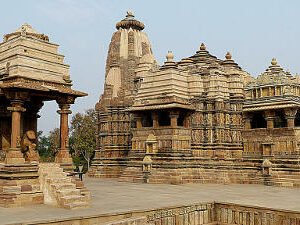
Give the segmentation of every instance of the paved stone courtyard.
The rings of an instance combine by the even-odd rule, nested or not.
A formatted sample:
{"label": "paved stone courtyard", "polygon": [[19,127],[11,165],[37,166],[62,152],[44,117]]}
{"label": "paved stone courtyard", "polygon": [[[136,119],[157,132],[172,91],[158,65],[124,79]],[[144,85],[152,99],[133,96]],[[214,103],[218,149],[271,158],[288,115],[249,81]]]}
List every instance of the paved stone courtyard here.
{"label": "paved stone courtyard", "polygon": [[133,210],[139,210],[159,208],[163,207],[215,201],[222,202],[229,202],[238,204],[251,205],[280,209],[300,211],[300,189],[283,188],[258,185],[242,185],[196,184],[177,185],[121,183],[113,179],[100,179],[84,178],[85,185],[91,192],[92,197],[91,208],[75,210],[66,210],[44,205],[27,207],[13,208],[0,208],[0,224],[10,224],[24,222],[28,222],[59,219],[65,218],[96,215],[117,212],[125,212]]}

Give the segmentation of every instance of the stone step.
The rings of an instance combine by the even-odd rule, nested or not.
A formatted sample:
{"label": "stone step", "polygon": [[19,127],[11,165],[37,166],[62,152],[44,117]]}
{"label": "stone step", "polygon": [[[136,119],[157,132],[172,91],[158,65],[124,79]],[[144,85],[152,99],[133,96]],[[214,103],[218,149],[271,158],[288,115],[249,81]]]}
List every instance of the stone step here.
{"label": "stone step", "polygon": [[80,202],[85,202],[85,200],[86,200],[84,196],[78,195],[72,195],[68,196],[64,196],[59,199],[61,200],[59,200],[62,205],[66,205],[71,203]]}
{"label": "stone step", "polygon": [[56,184],[62,184],[71,183],[71,178],[67,177],[63,177],[59,178],[61,177],[56,178],[52,178],[46,177],[46,181],[47,183]]}
{"label": "stone step", "polygon": [[299,179],[300,177],[300,175],[275,175],[272,177],[276,178],[280,178],[295,179]]}
{"label": "stone step", "polygon": [[75,202],[73,203],[65,204],[64,208],[69,209],[78,209],[85,208],[89,207],[89,206],[88,202]]}
{"label": "stone step", "polygon": [[279,177],[281,178],[274,179],[280,182],[286,182],[299,183],[300,185],[300,179],[293,179],[287,178],[283,178]]}
{"label": "stone step", "polygon": [[57,190],[57,192],[60,197],[69,196],[76,195],[80,195],[80,190],[78,189],[63,189],[61,190]]}
{"label": "stone step", "polygon": [[70,189],[74,188],[75,190],[76,186],[76,185],[72,183],[65,183],[63,184],[51,184],[51,188],[52,187],[56,190]]}
{"label": "stone step", "polygon": [[57,167],[59,168],[53,167],[49,168],[40,168],[40,170],[46,173],[61,172],[63,172],[63,168]]}

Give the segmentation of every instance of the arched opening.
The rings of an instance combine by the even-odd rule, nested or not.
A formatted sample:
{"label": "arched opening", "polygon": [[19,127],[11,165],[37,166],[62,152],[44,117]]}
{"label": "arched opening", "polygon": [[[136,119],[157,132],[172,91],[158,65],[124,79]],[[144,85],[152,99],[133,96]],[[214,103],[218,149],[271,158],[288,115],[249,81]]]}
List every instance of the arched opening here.
{"label": "arched opening", "polygon": [[159,119],[158,123],[159,121],[159,126],[170,126],[171,124],[170,115],[169,117],[169,112],[167,111],[163,111],[159,113]]}
{"label": "arched opening", "polygon": [[252,129],[259,128],[267,128],[267,123],[265,119],[264,118],[261,113],[256,113],[255,115],[254,113],[251,123],[251,127]]}

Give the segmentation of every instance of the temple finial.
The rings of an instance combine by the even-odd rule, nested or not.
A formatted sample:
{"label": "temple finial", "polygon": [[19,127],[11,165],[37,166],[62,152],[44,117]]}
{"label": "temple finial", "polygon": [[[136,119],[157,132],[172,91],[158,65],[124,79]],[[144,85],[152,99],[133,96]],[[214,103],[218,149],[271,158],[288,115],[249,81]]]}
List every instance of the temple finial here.
{"label": "temple finial", "polygon": [[127,13],[126,17],[134,17],[133,12],[132,10],[128,10]]}
{"label": "temple finial", "polygon": [[173,51],[168,51],[167,55],[166,56],[167,62],[173,62],[174,56],[172,52]]}
{"label": "temple finial", "polygon": [[276,58],[272,58],[271,64],[273,65],[277,65],[277,61]]}
{"label": "temple finial", "polygon": [[205,47],[204,43],[201,43],[200,50],[206,50],[206,45]]}
{"label": "temple finial", "polygon": [[229,51],[228,53],[227,51],[227,55],[226,53],[225,57],[228,61],[229,60],[233,57],[232,56]]}

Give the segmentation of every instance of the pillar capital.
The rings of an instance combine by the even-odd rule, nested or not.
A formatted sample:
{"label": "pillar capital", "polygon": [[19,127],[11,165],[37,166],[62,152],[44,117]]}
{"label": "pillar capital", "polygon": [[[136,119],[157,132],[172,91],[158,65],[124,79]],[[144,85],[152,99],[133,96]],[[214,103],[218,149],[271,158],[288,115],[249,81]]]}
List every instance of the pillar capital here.
{"label": "pillar capital", "polygon": [[60,97],[56,99],[57,103],[60,105],[70,104],[74,104],[75,100],[75,97],[73,96],[60,96]]}
{"label": "pillar capital", "polygon": [[286,119],[291,119],[295,118],[295,117],[297,113],[298,109],[294,108],[286,108],[288,109],[284,109],[284,112]]}
{"label": "pillar capital", "polygon": [[264,116],[266,120],[271,120],[272,119],[273,120],[274,119],[276,115],[275,116],[275,111],[270,110],[266,110],[268,111],[265,111]]}
{"label": "pillar capital", "polygon": [[286,108],[288,109],[284,109],[285,119],[286,117],[288,127],[293,128],[294,128],[295,125],[294,124],[295,117],[297,113],[298,109],[296,108]]}
{"label": "pillar capital", "polygon": [[253,114],[248,112],[242,112],[242,116],[243,120],[249,120],[247,119],[251,120],[253,118]]}
{"label": "pillar capital", "polygon": [[169,113],[170,117],[171,118],[178,118],[180,113],[179,111],[174,110],[170,111],[170,115]]}
{"label": "pillar capital", "polygon": [[151,112],[151,116],[154,121],[154,119],[157,120],[159,119],[159,113],[157,112]]}
{"label": "pillar capital", "polygon": [[27,110],[22,106],[24,105],[24,101],[20,100],[12,100],[10,101],[11,105],[12,106],[7,107],[7,111],[8,110],[12,112],[24,112]]}

